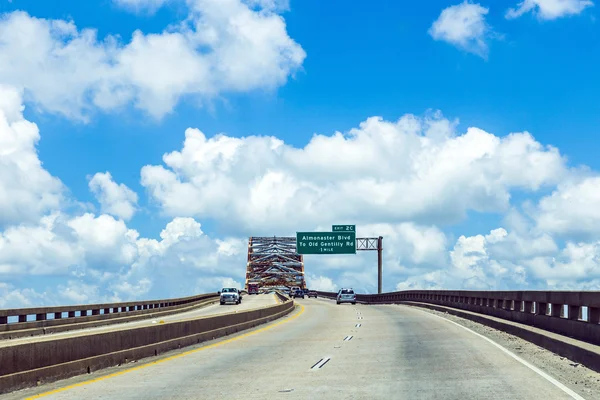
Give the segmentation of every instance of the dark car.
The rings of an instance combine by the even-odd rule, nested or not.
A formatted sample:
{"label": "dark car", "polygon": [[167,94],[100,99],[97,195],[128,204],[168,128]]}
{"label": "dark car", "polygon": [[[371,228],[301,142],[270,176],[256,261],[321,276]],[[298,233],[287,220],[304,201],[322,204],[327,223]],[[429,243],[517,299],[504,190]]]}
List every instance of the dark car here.
{"label": "dark car", "polygon": [[314,290],[310,290],[307,292],[307,296],[308,298],[312,297],[317,298],[317,292]]}
{"label": "dark car", "polygon": [[295,298],[300,297],[304,299],[305,295],[304,296],[304,292],[301,288],[297,287],[292,287],[291,290],[290,297]]}

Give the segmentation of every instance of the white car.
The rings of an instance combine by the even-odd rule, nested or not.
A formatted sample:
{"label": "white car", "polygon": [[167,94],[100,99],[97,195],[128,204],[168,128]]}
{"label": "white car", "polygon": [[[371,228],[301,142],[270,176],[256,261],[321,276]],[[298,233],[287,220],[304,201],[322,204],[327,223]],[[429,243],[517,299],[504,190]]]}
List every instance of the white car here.
{"label": "white car", "polygon": [[224,288],[219,292],[220,294],[220,305],[231,304],[240,304],[241,302],[241,295],[238,290],[239,289],[233,288]]}

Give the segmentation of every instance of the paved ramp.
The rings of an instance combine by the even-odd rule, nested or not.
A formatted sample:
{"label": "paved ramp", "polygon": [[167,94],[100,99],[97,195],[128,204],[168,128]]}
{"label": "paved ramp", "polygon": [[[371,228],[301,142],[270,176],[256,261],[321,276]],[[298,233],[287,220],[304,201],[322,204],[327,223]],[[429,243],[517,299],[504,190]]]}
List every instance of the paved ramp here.
{"label": "paved ramp", "polygon": [[[448,321],[421,310],[407,307],[385,306],[338,305],[325,299],[305,299],[296,301],[303,307],[284,319],[253,331],[219,341],[191,350],[185,350],[167,355],[156,363],[141,364],[128,371],[126,367],[117,367],[89,376],[76,378],[5,396],[0,399],[15,399],[59,389],[37,398],[59,399],[191,399],[256,398],[297,399],[320,398],[370,399],[578,399],[523,364],[482,338]],[[270,300],[265,296],[255,298],[255,304]]]}

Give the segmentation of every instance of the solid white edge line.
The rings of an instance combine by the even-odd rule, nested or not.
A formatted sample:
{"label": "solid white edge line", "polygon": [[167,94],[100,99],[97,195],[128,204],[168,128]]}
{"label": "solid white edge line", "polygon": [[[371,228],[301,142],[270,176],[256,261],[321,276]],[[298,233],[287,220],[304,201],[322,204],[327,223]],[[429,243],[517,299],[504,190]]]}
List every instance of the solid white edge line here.
{"label": "solid white edge line", "polygon": [[438,315],[429,313],[431,315],[453,324],[485,340],[493,345],[514,359],[538,374],[576,400],[586,400],[584,398],[552,377],[541,370],[497,343],[489,338],[474,331],[458,323]]}

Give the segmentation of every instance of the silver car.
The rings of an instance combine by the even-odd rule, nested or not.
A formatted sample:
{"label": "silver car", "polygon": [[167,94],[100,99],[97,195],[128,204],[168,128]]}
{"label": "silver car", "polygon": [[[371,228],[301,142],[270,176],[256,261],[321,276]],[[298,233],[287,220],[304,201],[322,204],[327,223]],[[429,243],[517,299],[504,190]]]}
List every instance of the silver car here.
{"label": "silver car", "polygon": [[356,295],[352,288],[341,288],[338,293],[336,301],[338,305],[342,303],[352,303],[354,306],[356,303]]}

